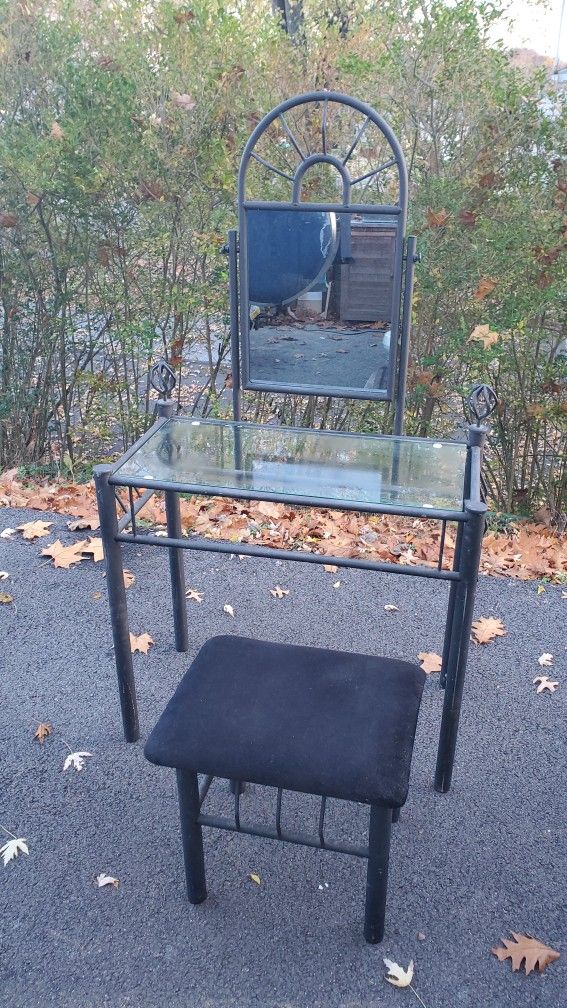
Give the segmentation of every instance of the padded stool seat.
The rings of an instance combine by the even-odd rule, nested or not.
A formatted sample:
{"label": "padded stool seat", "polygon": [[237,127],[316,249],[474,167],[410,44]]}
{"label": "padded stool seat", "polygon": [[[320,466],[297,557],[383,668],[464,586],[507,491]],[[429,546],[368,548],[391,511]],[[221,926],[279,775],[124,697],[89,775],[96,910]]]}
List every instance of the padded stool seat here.
{"label": "padded stool seat", "polygon": [[277,644],[232,635],[210,639],[200,651],[150,735],[144,751],[148,759],[157,764],[210,775],[399,809],[406,801],[414,738],[425,675],[417,666],[400,660],[309,647]]}

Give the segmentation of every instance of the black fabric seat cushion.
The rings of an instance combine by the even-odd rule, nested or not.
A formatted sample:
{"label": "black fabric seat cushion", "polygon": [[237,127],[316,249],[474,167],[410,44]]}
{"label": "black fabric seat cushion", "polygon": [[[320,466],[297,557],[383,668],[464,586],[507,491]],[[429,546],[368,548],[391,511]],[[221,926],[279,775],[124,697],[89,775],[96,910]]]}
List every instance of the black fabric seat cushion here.
{"label": "black fabric seat cushion", "polygon": [[157,764],[308,793],[397,807],[406,801],[414,738],[425,675],[419,667],[404,661],[316,648],[281,644],[234,636],[214,637],[202,647],[144,746],[147,759]]}

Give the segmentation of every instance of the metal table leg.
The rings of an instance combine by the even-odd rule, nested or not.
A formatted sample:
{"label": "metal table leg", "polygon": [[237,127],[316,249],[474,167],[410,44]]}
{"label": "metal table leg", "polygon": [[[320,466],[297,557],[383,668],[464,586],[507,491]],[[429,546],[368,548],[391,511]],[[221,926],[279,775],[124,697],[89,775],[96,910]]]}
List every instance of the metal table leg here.
{"label": "metal table leg", "polygon": [[105,554],[107,585],[114,646],[115,658],[124,733],[127,742],[134,742],[140,737],[131,648],[130,643],[126,592],[124,583],[121,547],[115,538],[119,533],[117,520],[114,487],[108,482],[111,466],[105,465],[94,466],[94,475],[102,541]]}
{"label": "metal table leg", "polygon": [[[187,612],[185,590],[183,549],[168,546],[174,621],[175,643],[177,652],[186,652],[188,648],[188,637]],[[173,491],[165,491],[165,502],[168,537],[178,539],[182,537],[182,531],[179,500],[179,495]]]}
{"label": "metal table leg", "polygon": [[468,516],[463,533],[461,573],[463,580],[458,584],[452,621],[453,637],[449,651],[449,657],[435,778],[435,790],[442,792],[450,790],[469,644],[484,528],[486,509],[486,504],[467,501],[465,506]]}

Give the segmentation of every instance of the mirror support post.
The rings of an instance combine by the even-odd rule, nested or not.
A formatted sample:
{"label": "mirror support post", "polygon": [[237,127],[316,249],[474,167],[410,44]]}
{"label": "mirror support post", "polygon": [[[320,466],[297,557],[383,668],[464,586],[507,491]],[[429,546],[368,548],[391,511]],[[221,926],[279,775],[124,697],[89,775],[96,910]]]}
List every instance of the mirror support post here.
{"label": "mirror support post", "polygon": [[240,376],[239,340],[239,301],[238,278],[238,234],[236,229],[229,229],[228,236],[229,271],[230,308],[230,334],[231,356],[233,417],[235,421],[240,420],[241,401]]}
{"label": "mirror support post", "polygon": [[416,237],[412,235],[406,239],[405,269],[400,336],[398,374],[395,397],[394,435],[401,436],[404,431],[404,419],[410,336],[412,307],[413,289],[414,263],[419,260],[416,254]]}

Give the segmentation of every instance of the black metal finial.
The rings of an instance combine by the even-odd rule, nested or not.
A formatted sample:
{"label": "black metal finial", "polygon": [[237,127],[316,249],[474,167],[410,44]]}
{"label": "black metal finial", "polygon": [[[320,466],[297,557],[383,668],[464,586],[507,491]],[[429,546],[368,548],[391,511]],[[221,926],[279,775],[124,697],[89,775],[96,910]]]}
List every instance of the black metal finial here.
{"label": "black metal finial", "polygon": [[174,371],[163,358],[155,363],[151,369],[150,376],[151,386],[162,395],[168,398],[176,385],[176,379]]}
{"label": "black metal finial", "polygon": [[498,399],[494,391],[491,386],[485,384],[481,384],[472,389],[468,399],[468,404],[471,416],[479,424],[489,416],[497,406]]}

